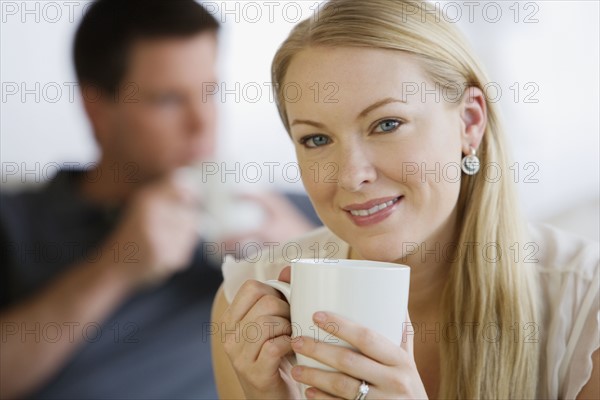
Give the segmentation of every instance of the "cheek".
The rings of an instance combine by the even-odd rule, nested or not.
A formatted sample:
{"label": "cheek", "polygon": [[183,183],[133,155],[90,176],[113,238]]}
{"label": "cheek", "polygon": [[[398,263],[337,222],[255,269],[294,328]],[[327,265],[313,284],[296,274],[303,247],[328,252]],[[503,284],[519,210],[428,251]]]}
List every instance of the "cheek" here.
{"label": "cheek", "polygon": [[172,129],[164,126],[163,122],[152,116],[151,113],[136,111],[131,111],[122,122],[118,141],[119,143],[120,153],[130,161],[137,163],[142,170],[147,171],[161,170],[173,163],[173,159],[178,150],[176,141],[171,133]]}
{"label": "cheek", "polygon": [[335,181],[335,176],[328,177],[329,173],[321,168],[320,169],[316,168],[314,162],[306,162],[298,161],[302,172],[302,180],[304,187],[312,202],[314,207],[319,214],[330,208],[332,200],[334,197],[337,185]]}
{"label": "cheek", "polygon": [[408,203],[415,214],[425,213],[431,218],[437,218],[442,214],[446,214],[455,206],[460,188],[461,173],[460,166],[460,136],[457,129],[456,134],[442,124],[432,124],[416,127],[409,139],[379,147],[377,151],[379,161],[377,167],[381,178],[400,184],[403,192],[407,195]]}
{"label": "cheek", "polygon": [[216,124],[218,112],[217,105],[214,97],[209,98],[199,106],[202,114],[202,118],[208,125],[213,126]]}
{"label": "cheek", "polygon": [[422,121],[413,128],[411,139],[402,144],[396,159],[405,163],[398,168],[407,174],[416,169],[412,178],[417,177],[424,183],[433,183],[451,180],[456,180],[456,170],[460,168],[461,151],[460,128],[459,124],[453,119],[453,115],[434,110],[433,112],[444,117]]}
{"label": "cheek", "polygon": [[142,132],[147,131],[148,126],[152,126],[155,118],[152,112],[150,112],[149,108],[139,104],[130,104],[121,113],[122,119],[124,122],[123,127],[132,133],[132,135],[138,135]]}
{"label": "cheek", "polygon": [[147,143],[143,144],[148,147],[160,147],[167,146],[176,139],[175,133],[180,125],[180,122],[176,113],[163,110],[158,110],[148,107],[142,108],[132,113],[132,130],[136,132],[135,135],[143,137]]}
{"label": "cheek", "polygon": [[444,133],[438,136],[438,139],[430,143],[426,161],[422,167],[421,180],[429,189],[436,198],[434,200],[443,208],[453,207],[456,202],[460,188],[460,184],[462,173],[460,165],[461,159],[461,148],[460,135],[458,129],[454,132],[448,129],[439,131]]}
{"label": "cheek", "polygon": [[140,123],[146,131],[147,131],[158,140],[167,139],[170,137],[174,139],[173,134],[178,129],[181,124],[180,119],[176,113],[176,112],[163,111],[152,113],[142,120]]}
{"label": "cheek", "polygon": [[422,212],[422,216],[430,220],[432,224],[436,225],[436,221],[444,220],[454,209],[458,198],[462,173],[460,167],[460,155],[450,151],[446,148],[430,148],[420,159],[414,175],[406,175],[406,185],[412,195],[413,201],[412,206]]}

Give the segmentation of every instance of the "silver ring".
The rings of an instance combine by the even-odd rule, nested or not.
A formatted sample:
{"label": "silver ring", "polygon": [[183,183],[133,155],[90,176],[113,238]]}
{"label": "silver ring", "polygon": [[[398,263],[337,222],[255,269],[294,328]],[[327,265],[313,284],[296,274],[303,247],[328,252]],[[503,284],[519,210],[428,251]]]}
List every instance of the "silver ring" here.
{"label": "silver ring", "polygon": [[355,398],[355,400],[364,400],[366,397],[370,389],[368,384],[363,380],[359,388],[359,390]]}

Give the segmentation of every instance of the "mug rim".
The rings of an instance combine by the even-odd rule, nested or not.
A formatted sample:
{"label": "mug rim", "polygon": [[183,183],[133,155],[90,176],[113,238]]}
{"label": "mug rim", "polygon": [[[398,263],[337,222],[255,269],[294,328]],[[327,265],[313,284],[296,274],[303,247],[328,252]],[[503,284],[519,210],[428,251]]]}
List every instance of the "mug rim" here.
{"label": "mug rim", "polygon": [[[306,258],[304,259],[298,259],[289,263],[292,264],[304,264],[317,265],[321,267],[335,267],[340,265],[340,262],[343,262],[343,266],[358,269],[371,269],[375,268],[382,269],[405,270],[410,270],[410,266],[398,263],[369,260],[341,259],[329,259],[331,261],[326,261],[327,259],[314,259]],[[376,265],[364,265],[364,263],[373,263]]]}

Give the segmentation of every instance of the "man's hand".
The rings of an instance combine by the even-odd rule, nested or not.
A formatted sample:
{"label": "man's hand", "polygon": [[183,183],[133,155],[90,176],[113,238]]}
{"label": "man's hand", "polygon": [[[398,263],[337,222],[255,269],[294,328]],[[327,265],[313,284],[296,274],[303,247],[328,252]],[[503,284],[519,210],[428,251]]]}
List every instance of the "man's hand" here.
{"label": "man's hand", "polygon": [[3,343],[0,358],[0,398],[18,398],[26,396],[45,382],[62,367],[82,341],[84,328],[90,323],[100,323],[138,287],[160,282],[188,265],[198,239],[197,195],[192,188],[170,176],[141,189],[129,200],[121,223],[100,250],[101,258],[93,262],[84,261],[67,269],[44,288],[28,299],[2,311],[0,323],[18,326],[44,326],[51,324],[62,326],[72,321],[78,321],[71,335],[63,335],[57,340],[34,340],[31,336],[22,341],[21,335],[12,335]]}
{"label": "man's hand", "polygon": [[260,206],[264,209],[266,216],[265,220],[258,229],[223,239],[226,249],[236,248],[235,244],[239,242],[241,247],[248,242],[253,241],[263,244],[269,242],[282,242],[299,236],[315,228],[309,220],[303,216],[301,212],[288,200],[282,195],[276,193],[267,192],[263,193],[252,194],[248,193],[241,196],[242,199],[256,202]]}
{"label": "man's hand", "polygon": [[193,251],[199,240],[198,235],[199,214],[197,206],[199,194],[194,187],[180,177],[172,174],[138,191],[129,201],[121,223],[106,245],[113,249],[118,245],[120,258],[114,265],[134,287],[158,283],[169,277],[174,273],[181,270],[190,263]]}

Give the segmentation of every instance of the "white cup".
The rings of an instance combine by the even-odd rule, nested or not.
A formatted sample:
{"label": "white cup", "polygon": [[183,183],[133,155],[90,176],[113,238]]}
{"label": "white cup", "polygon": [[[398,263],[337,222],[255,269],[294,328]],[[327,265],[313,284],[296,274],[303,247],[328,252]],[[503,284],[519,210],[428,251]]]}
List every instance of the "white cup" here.
{"label": "white cup", "polygon": [[[265,283],[281,292],[290,304],[292,329],[292,338],[299,336],[307,336],[315,340],[353,348],[348,343],[317,327],[313,321],[313,314],[318,311],[329,311],[368,327],[378,332],[400,347],[406,320],[410,277],[410,267],[401,264],[361,260],[321,260],[301,259],[291,263],[291,284],[272,279]],[[297,354],[298,364],[330,371],[336,370],[305,356]],[[307,386],[303,385],[303,393]]]}
{"label": "white cup", "polygon": [[[221,174],[207,173],[201,163],[180,168],[179,172],[180,178],[195,186],[199,189],[201,199],[199,205],[199,209],[201,216],[199,224],[199,231],[205,240],[216,242],[222,240],[252,232],[260,228],[266,219],[266,212],[263,206],[252,200],[247,200],[237,192],[236,186],[222,177]],[[215,261],[222,261],[220,254]]]}

